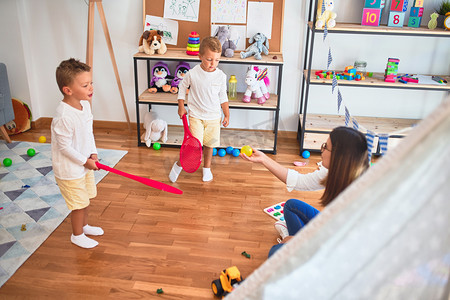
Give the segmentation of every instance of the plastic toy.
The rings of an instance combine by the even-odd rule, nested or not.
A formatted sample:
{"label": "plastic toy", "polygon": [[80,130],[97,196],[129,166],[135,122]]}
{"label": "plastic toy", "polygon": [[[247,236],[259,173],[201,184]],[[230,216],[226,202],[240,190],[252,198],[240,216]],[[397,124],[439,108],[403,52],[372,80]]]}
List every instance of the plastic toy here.
{"label": "plastic toy", "polygon": [[241,254],[247,258],[250,259],[251,257],[251,255],[247,253],[245,252],[247,251],[243,251]]}
{"label": "plastic toy", "polygon": [[267,55],[269,54],[269,42],[267,37],[262,33],[258,33],[251,37],[248,42],[251,44],[245,51],[240,52],[240,57],[243,59],[254,55],[256,60],[261,60],[262,58],[261,53],[265,53],[263,54]]}
{"label": "plastic toy", "polygon": [[14,98],[12,98],[12,105],[14,113],[15,118],[9,122],[5,124],[7,135],[13,135],[21,133],[31,129],[31,122],[32,116],[31,111],[28,105],[22,101]]}
{"label": "plastic toy", "polygon": [[280,202],[276,204],[275,204],[264,209],[263,211],[267,214],[273,218],[278,221],[284,221],[284,208],[285,202]]}
{"label": "plastic toy", "polygon": [[216,156],[217,154],[217,148],[213,148],[213,156]]}
{"label": "plastic toy", "polygon": [[398,65],[400,60],[396,58],[388,58],[388,62],[385,71],[384,81],[387,82],[395,82],[395,78],[397,74],[398,70]]}
{"label": "plastic toy", "polygon": [[197,32],[194,31],[189,34],[187,48],[186,53],[189,55],[196,56],[199,54],[200,40],[199,36]]}
{"label": "plastic toy", "polygon": [[34,149],[33,148],[29,148],[27,151],[27,155],[31,157],[33,157],[36,153]]}
{"label": "plastic toy", "polygon": [[182,116],[183,127],[184,129],[184,136],[180,151],[180,162],[182,169],[188,173],[192,173],[196,171],[199,167],[202,161],[203,151],[201,142],[194,136],[192,134],[189,128],[187,118],[187,113]]}
{"label": "plastic toy", "polygon": [[[335,20],[337,16],[337,15],[334,11],[333,13],[334,5],[334,0],[319,0],[319,2],[317,8],[317,20],[315,25],[316,29],[323,29],[327,24],[327,28],[330,28],[335,27],[336,23]],[[324,5],[325,9],[322,13],[322,6]]]}
{"label": "plastic toy", "polygon": [[161,55],[166,53],[167,52],[167,48],[162,38],[163,34],[163,32],[159,30],[145,30],[139,40],[139,52],[143,52],[149,55],[152,55],[156,53]]}
{"label": "plastic toy", "polygon": [[236,50],[236,46],[234,42],[231,39],[230,41],[231,35],[229,26],[219,26],[216,31],[214,35],[220,42],[222,46],[222,56],[229,57],[233,57],[234,55],[234,51]]}
{"label": "plastic toy", "polygon": [[240,153],[240,150],[238,149],[233,149],[232,154],[234,157],[238,157]]}
{"label": "plastic toy", "polygon": [[3,165],[6,167],[8,167],[12,165],[12,160],[9,158],[5,158],[3,161]]}
{"label": "plastic toy", "polygon": [[157,289],[157,294],[163,294],[164,292],[162,288],[158,288],[160,289]]}
{"label": "plastic toy", "polygon": [[233,291],[234,285],[238,284],[243,281],[243,279],[237,267],[233,266],[226,269],[221,272],[220,278],[212,281],[211,286],[213,292],[215,296],[220,297],[225,296]]}
{"label": "plastic toy", "polygon": [[246,145],[242,147],[240,151],[242,153],[243,153],[249,157],[253,154],[253,150],[252,149],[249,145]]}
{"label": "plastic toy", "polygon": [[27,230],[26,225],[27,224],[22,224],[21,227],[21,231],[26,231]]}
{"label": "plastic toy", "polygon": [[150,82],[150,88],[147,90],[151,93],[162,92],[169,92],[171,87],[168,80],[171,77],[169,69],[166,63],[162,62],[157,62],[154,66],[152,70],[152,78]]}
{"label": "plastic toy", "polygon": [[46,137],[44,136],[40,136],[38,140],[40,143],[45,143],[46,141]]}
{"label": "plastic toy", "polygon": [[178,91],[178,87],[181,82],[184,78],[187,73],[190,69],[190,65],[186,62],[181,61],[177,66],[174,75],[174,79],[172,80],[170,92],[174,94],[176,94]]}
{"label": "plastic toy", "polygon": [[435,12],[431,14],[430,17],[431,18],[429,22],[428,23],[428,28],[432,30],[434,30],[437,26],[437,19],[439,15],[439,14]]}
{"label": "plastic toy", "polygon": [[161,146],[161,144],[159,143],[154,143],[152,147],[153,147],[154,150],[160,150]]}
{"label": "plastic toy", "polygon": [[234,148],[230,146],[229,145],[226,149],[226,153],[228,154],[232,154]]}
{"label": "plastic toy", "polygon": [[308,150],[304,150],[302,153],[302,157],[306,159],[310,157],[310,152]]}
{"label": "plastic toy", "polygon": [[226,154],[226,150],[224,149],[219,149],[218,152],[218,156],[220,157],[224,157]]}
{"label": "plastic toy", "polygon": [[247,84],[247,88],[244,94],[242,101],[248,104],[251,100],[251,98],[254,94],[254,98],[258,99],[257,102],[258,104],[262,104],[266,102],[266,101],[270,96],[267,88],[270,83],[269,79],[267,76],[267,68],[260,71],[258,67],[254,66],[249,68],[246,75],[245,82]]}

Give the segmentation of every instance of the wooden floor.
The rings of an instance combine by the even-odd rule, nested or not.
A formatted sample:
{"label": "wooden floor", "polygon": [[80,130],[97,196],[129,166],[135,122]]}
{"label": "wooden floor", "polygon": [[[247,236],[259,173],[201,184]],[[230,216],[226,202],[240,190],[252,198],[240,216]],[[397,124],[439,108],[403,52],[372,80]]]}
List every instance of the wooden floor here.
{"label": "wooden floor", "polygon": [[[214,157],[212,168],[214,180],[208,183],[202,183],[201,171],[191,174],[182,173],[174,186],[184,191],[183,196],[163,192],[113,174],[108,174],[98,185],[98,196],[90,202],[90,224],[103,227],[105,235],[97,238],[99,246],[90,250],[82,249],[70,243],[71,232],[70,217],[66,219],[4,285],[0,290],[0,299],[64,298],[99,299],[106,297],[124,299],[152,298],[173,299],[214,299],[210,286],[212,280],[217,279],[221,270],[236,264],[245,279],[266,260],[270,247],[276,243],[277,233],[273,226],[274,220],[263,212],[263,208],[291,198],[301,199],[321,209],[317,202],[322,192],[287,192],[285,186],[260,165],[228,156]],[[94,132],[98,148],[127,150],[128,154],[116,165],[117,169],[170,184],[168,176],[172,165],[179,155],[179,148],[163,148],[158,151],[145,147],[137,147],[136,131],[128,131],[125,124],[103,123],[96,124]],[[315,170],[320,156],[314,153],[309,160],[305,160],[298,156],[299,151],[294,132],[280,132],[278,143],[278,154],[272,157],[283,165],[305,173]],[[15,141],[38,141],[39,136],[44,135],[50,143],[49,123],[45,121],[31,130],[11,138]],[[294,167],[293,161],[307,161],[307,167]],[[243,250],[252,256],[250,260],[242,255]],[[163,288],[164,295],[156,294],[158,288]]]}

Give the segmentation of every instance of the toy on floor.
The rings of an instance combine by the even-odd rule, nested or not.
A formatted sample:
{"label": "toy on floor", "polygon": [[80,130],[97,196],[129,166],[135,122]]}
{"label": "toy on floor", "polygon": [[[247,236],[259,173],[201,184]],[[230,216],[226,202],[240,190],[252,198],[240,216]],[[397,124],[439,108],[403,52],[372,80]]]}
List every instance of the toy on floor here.
{"label": "toy on floor", "polygon": [[197,56],[199,54],[200,40],[199,36],[197,32],[194,31],[189,34],[187,47],[186,54],[193,56]]}
{"label": "toy on floor", "polygon": [[299,167],[304,166],[308,165],[307,164],[306,162],[302,162],[296,161],[292,163],[296,166],[301,166]]}
{"label": "toy on floor", "polygon": [[41,143],[45,143],[46,141],[46,137],[44,136],[40,136],[38,140],[40,144]]}
{"label": "toy on floor", "polygon": [[168,67],[166,63],[162,62],[157,62],[154,66],[152,70],[152,78],[150,82],[150,88],[147,90],[151,93],[162,92],[169,92],[171,87],[169,83],[170,76],[170,72]]}
{"label": "toy on floor", "polygon": [[232,154],[234,157],[238,157],[240,153],[240,150],[238,149],[233,149]]}
{"label": "toy on floor", "polygon": [[[317,19],[315,25],[316,29],[324,29],[326,23],[327,27],[327,28],[331,28],[335,27],[336,23],[335,19],[336,19],[337,15],[334,11],[333,13],[334,5],[334,0],[319,0],[317,8]],[[324,11],[322,13],[322,6],[324,7]]]}
{"label": "toy on floor", "polygon": [[225,296],[233,291],[235,284],[239,284],[243,281],[243,277],[241,276],[240,272],[236,266],[234,266],[226,269],[221,272],[219,279],[213,280],[211,286],[213,292],[216,297],[221,297]]}
{"label": "toy on floor", "polygon": [[304,150],[302,153],[302,157],[306,159],[310,157],[310,152],[308,150]]}
{"label": "toy on floor", "polygon": [[154,150],[160,150],[161,148],[161,144],[159,143],[154,143],[153,146],[152,146]]}
{"label": "toy on floor", "polygon": [[3,161],[3,165],[6,167],[8,167],[12,165],[12,160],[9,158],[5,158]]}
{"label": "toy on floor", "polygon": [[242,147],[240,151],[242,153],[243,153],[249,157],[253,154],[253,149],[248,145],[246,145]]}
{"label": "toy on floor", "polygon": [[232,154],[234,148],[230,146],[229,145],[226,149],[226,153],[228,154]]}
{"label": "toy on floor", "polygon": [[231,35],[229,26],[219,26],[216,31],[214,35],[220,42],[222,46],[222,54],[220,55],[227,57],[233,57],[234,55],[234,51],[236,50],[236,46],[232,40],[231,39]]}
{"label": "toy on floor", "polygon": [[163,294],[164,292],[162,288],[158,288],[160,289],[157,289],[157,294]]}
{"label": "toy on floor", "polygon": [[146,131],[143,139],[148,148],[153,143],[159,141],[166,142],[168,138],[168,126],[166,121],[160,119],[156,119],[152,120],[152,112],[146,112],[144,116],[144,122],[143,126]]}
{"label": "toy on floor", "polygon": [[242,59],[246,58],[250,56],[254,56],[256,60],[261,60],[262,58],[261,53],[268,55],[269,53],[269,42],[267,37],[262,33],[256,33],[254,36],[249,39],[249,43],[252,44],[244,51],[240,52],[240,56]]}
{"label": "toy on floor", "polygon": [[278,221],[284,221],[284,208],[285,202],[280,202],[276,204],[268,207],[264,209],[264,212]]}
{"label": "toy on floor", "polygon": [[216,156],[217,154],[217,150],[218,152],[217,148],[213,148],[213,154],[211,155]]}
{"label": "toy on floor", "polygon": [[21,227],[21,231],[26,231],[27,230],[26,225],[27,224],[22,224]]}
{"label": "toy on floor", "polygon": [[149,55],[158,54],[164,54],[167,52],[167,48],[162,38],[163,34],[163,32],[158,30],[145,30],[139,40],[139,52],[143,52]]}
{"label": "toy on floor", "polygon": [[251,255],[247,253],[245,252],[247,251],[244,251],[240,254],[242,255],[249,259],[251,258]]}
{"label": "toy on floor", "polygon": [[31,148],[30,147],[27,151],[27,155],[31,157],[32,157],[36,154],[35,149]]}
{"label": "toy on floor", "polygon": [[257,99],[257,103],[261,104],[265,103],[270,96],[268,91],[268,87],[271,82],[267,76],[267,68],[260,70],[257,66],[249,67],[246,75],[245,82],[247,84],[247,88],[244,94],[242,101],[246,103],[250,102],[252,97]]}
{"label": "toy on floor", "polygon": [[178,93],[178,87],[181,82],[190,69],[190,65],[186,62],[180,61],[175,70],[174,77],[172,81],[171,86],[170,92],[174,94]]}
{"label": "toy on floor", "polygon": [[224,157],[226,154],[226,150],[224,149],[219,149],[218,152],[218,156],[220,157]]}

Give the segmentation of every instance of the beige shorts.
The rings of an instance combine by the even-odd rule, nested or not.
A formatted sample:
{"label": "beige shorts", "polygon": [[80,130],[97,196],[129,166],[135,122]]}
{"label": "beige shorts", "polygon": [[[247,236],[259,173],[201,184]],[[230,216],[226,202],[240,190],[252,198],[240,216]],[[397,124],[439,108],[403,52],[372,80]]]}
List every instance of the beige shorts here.
{"label": "beige shorts", "polygon": [[86,208],[90,203],[90,199],[96,197],[97,193],[94,174],[94,170],[89,170],[83,178],[72,180],[62,180],[55,177],[55,179],[58,185],[62,195],[65,200],[67,205],[70,210],[76,210]]}
{"label": "beige shorts", "polygon": [[195,137],[205,146],[212,148],[220,146],[220,135],[221,119],[211,120],[202,120],[191,117],[189,117],[189,127],[192,134]]}

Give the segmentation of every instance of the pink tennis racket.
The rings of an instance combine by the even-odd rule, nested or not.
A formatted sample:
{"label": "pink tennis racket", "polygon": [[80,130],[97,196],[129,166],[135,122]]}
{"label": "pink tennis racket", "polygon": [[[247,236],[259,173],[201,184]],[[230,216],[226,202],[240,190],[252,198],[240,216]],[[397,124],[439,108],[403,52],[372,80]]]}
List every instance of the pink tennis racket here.
{"label": "pink tennis racket", "polygon": [[199,167],[201,163],[202,157],[202,146],[199,140],[192,135],[189,129],[188,124],[187,117],[185,113],[182,118],[184,129],[184,137],[182,145],[180,151],[180,162],[182,167],[185,172],[191,173],[195,172]]}
{"label": "pink tennis racket", "polygon": [[105,170],[111,172],[124,177],[134,180],[149,186],[164,191],[176,194],[182,194],[184,193],[180,190],[176,188],[158,181],[156,181],[151,179],[138,176],[127,173],[110,167],[102,164],[98,162],[96,162],[97,168]]}

